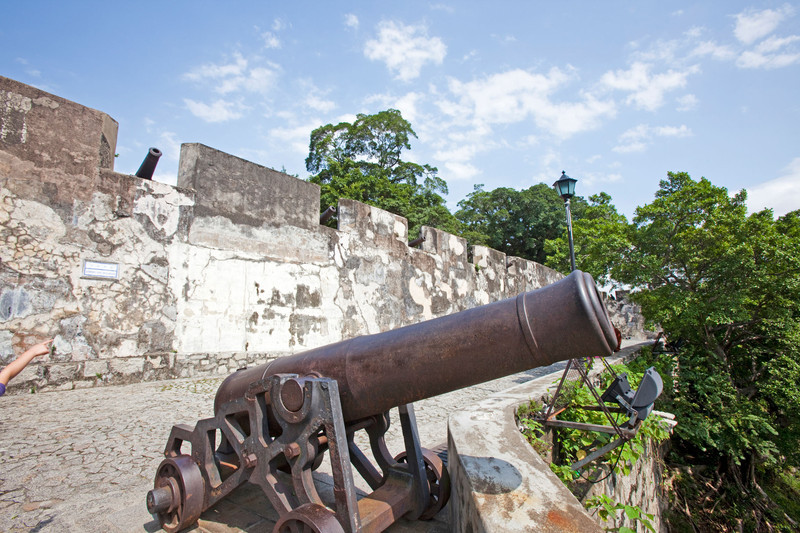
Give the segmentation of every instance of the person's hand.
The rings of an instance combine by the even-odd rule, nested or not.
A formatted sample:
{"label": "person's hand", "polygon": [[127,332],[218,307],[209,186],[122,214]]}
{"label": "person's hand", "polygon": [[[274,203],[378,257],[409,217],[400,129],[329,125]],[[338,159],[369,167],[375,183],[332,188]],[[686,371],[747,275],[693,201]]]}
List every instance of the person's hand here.
{"label": "person's hand", "polygon": [[28,351],[35,357],[44,355],[50,352],[50,347],[54,340],[55,339],[50,339],[29,347]]}

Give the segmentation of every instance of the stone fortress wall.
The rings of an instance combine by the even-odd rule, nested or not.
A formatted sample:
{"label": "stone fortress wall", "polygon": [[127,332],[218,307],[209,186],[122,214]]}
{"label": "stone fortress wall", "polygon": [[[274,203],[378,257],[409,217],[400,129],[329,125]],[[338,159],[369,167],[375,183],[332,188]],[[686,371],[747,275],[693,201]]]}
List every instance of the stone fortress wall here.
{"label": "stone fortress wall", "polygon": [[[118,124],[108,115],[0,76],[0,357],[4,363],[35,341],[54,336],[56,352],[29,366],[11,385],[10,392],[32,389],[66,389],[167,378],[227,374],[241,367],[362,334],[372,334],[509,297],[554,282],[563,275],[541,265],[482,246],[469,247],[464,239],[424,226],[421,248],[408,247],[406,219],[355,201],[339,201],[337,230],[320,225],[320,192],[318,186],[199,144],[182,145],[177,187],[113,171]],[[615,314],[617,325],[630,335],[629,312]]]}

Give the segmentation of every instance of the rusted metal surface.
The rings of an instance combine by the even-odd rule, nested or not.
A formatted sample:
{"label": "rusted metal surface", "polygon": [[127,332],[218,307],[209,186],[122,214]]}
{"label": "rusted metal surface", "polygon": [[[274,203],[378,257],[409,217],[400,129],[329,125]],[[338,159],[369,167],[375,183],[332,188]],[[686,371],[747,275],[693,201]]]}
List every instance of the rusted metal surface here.
{"label": "rusted metal surface", "polygon": [[[558,283],[514,298],[415,325],[375,335],[360,337],[281,359],[259,367],[237,371],[222,383],[215,398],[214,417],[200,421],[193,427],[174,425],[153,490],[148,493],[148,507],[170,533],[192,525],[202,511],[212,506],[245,481],[259,485],[281,518],[274,531],[300,531],[362,533],[383,531],[401,517],[426,519],[435,516],[449,500],[449,477],[440,458],[420,446],[412,402],[576,356],[610,354],[616,347],[616,336],[590,276],[577,271]],[[335,503],[327,508],[320,498],[311,473],[328,453],[333,474]],[[391,408],[397,407],[406,451],[392,458],[385,444]],[[373,492],[357,502],[353,468],[368,482]],[[355,443],[354,434],[367,432],[372,460]]]}
{"label": "rusted metal surface", "polygon": [[149,149],[147,154],[135,175],[137,177],[150,180],[153,176],[156,167],[160,157],[161,157],[162,153],[159,149],[154,147]]}
{"label": "rusted metal surface", "polygon": [[421,236],[415,239],[414,239],[408,243],[408,246],[414,248],[414,247],[418,247],[420,245],[426,240],[425,236]]}
{"label": "rusted metal surface", "polygon": [[337,209],[333,206],[329,206],[320,216],[320,224],[324,224],[333,217],[337,213]]}
{"label": "rusted metal surface", "polygon": [[447,316],[378,334],[359,337],[279,359],[267,364],[234,373],[221,384],[215,400],[215,408],[242,395],[250,383],[277,373],[317,374],[335,379],[339,385],[343,412],[347,422],[387,411],[392,408],[490,380],[583,355],[610,355],[617,346],[616,336],[591,276],[577,270],[558,283],[508,299]]}
{"label": "rusted metal surface", "polygon": [[280,518],[273,530],[277,533],[339,533],[343,531],[334,514],[323,505],[315,504],[305,504]]}

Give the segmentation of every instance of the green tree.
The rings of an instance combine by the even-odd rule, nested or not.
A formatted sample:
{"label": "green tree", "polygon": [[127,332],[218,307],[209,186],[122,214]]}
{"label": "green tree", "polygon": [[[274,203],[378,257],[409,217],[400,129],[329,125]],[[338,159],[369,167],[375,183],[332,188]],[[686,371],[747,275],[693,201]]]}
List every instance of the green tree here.
{"label": "green tree", "polygon": [[675,370],[678,384],[671,406],[680,421],[675,431],[684,449],[718,466],[718,474],[734,487],[730,501],[761,494],[756,475],[759,470],[800,465],[800,363],[800,228],[797,211],[775,221],[770,210],[747,215],[744,191],[731,196],[725,188],[713,186],[705,177],[695,182],[687,173],[668,173],[668,180],[663,180],[653,202],[637,209],[630,233],[631,245],[611,275],[640,289],[633,294],[648,320],[661,325],[671,340],[682,342]]}
{"label": "green tree", "polygon": [[[590,274],[601,284],[616,284],[610,273],[620,256],[630,247],[629,226],[626,218],[619,213],[611,202],[611,196],[604,192],[589,197],[589,204],[580,211],[578,217],[573,217],[573,225],[574,245],[577,268]],[[553,238],[549,239],[545,242],[544,251],[547,258],[545,265],[562,272],[568,272],[570,268],[568,237],[565,230]]]}
{"label": "green tree", "polygon": [[[424,224],[455,233],[458,229],[457,221],[449,211],[442,196],[448,192],[446,181],[438,176],[436,167],[401,160],[402,151],[410,149],[410,139],[417,136],[408,121],[404,119],[398,110],[390,109],[372,115],[358,114],[354,123],[327,124],[316,129],[311,133],[306,169],[313,174],[308,180],[321,186],[321,202],[324,207],[337,205],[339,198],[348,198],[372,205],[399,215],[408,219],[410,235],[418,233],[420,226]],[[335,225],[335,217],[330,223]]]}
{"label": "green tree", "polygon": [[[547,185],[541,183],[526,189],[498,188],[491,191],[485,191],[482,185],[476,185],[474,191],[458,204],[459,208],[455,215],[462,225],[462,235],[474,244],[482,244],[506,253],[506,254],[544,263],[546,259],[544,244],[547,239],[554,239],[566,232],[566,222],[563,202],[555,191]],[[584,200],[576,196],[573,200],[573,216],[580,217],[585,205]]]}

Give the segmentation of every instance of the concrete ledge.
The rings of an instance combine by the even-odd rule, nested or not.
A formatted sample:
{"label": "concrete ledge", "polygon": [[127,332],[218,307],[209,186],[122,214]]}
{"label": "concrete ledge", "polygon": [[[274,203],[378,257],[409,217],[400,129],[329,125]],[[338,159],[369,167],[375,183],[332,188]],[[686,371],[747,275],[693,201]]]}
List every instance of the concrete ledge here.
{"label": "concrete ledge", "polygon": [[[448,422],[448,466],[452,483],[451,507],[453,531],[474,533],[535,532],[599,532],[603,529],[585,510],[582,505],[555,475],[519,432],[515,420],[516,407],[532,399],[540,399],[560,374],[550,374],[496,394],[464,411],[451,415]],[[624,348],[611,363],[626,359],[638,350],[642,343]]]}

